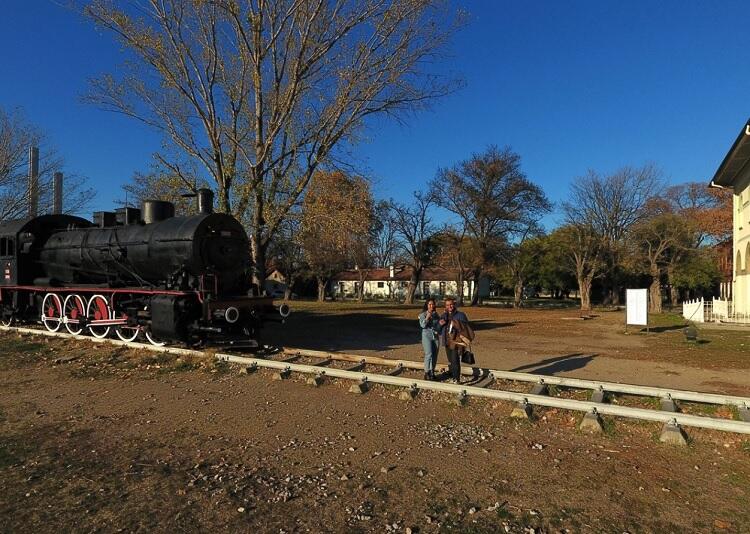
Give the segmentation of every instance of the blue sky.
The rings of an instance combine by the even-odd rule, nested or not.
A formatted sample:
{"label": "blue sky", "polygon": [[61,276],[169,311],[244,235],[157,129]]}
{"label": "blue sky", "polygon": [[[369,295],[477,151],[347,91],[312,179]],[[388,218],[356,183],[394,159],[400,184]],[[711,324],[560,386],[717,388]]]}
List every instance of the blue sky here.
{"label": "blue sky", "polygon": [[[356,148],[355,156],[373,179],[376,196],[407,200],[411,191],[424,187],[439,167],[449,166],[492,144],[509,145],[522,156],[523,170],[557,203],[565,198],[570,180],[592,168],[606,173],[624,165],[658,164],[671,182],[700,181],[707,183],[750,113],[748,55],[741,44],[750,15],[750,3],[735,1],[713,2],[583,2],[504,2],[487,0],[455,2],[469,13],[469,20],[453,41],[449,56],[434,69],[463,76],[466,88],[434,104],[433,109],[410,118],[407,125],[381,121],[369,128],[367,141]],[[7,109],[22,108],[29,120],[45,130],[67,160],[67,170],[87,176],[99,193],[93,209],[107,209],[122,195],[120,188],[137,171],[147,169],[161,138],[138,123],[79,102],[90,77],[114,70],[124,55],[109,35],[99,34],[89,23],[51,0],[4,0],[0,24],[0,105]]]}

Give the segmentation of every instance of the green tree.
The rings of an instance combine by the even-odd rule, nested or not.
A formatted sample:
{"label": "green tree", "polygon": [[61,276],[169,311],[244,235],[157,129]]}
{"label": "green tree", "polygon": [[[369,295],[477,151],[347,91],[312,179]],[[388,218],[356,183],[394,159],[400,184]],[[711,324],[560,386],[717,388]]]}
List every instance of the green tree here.
{"label": "green tree", "polygon": [[629,237],[631,244],[631,252],[629,260],[636,268],[640,266],[644,272],[652,278],[649,289],[649,311],[653,313],[662,313],[661,281],[672,256],[680,254],[685,250],[691,248],[694,241],[694,233],[690,225],[680,216],[672,213],[662,213],[641,221],[634,226]]}
{"label": "green tree", "polygon": [[497,278],[505,285],[513,288],[514,299],[513,308],[520,308],[522,303],[523,289],[539,270],[540,259],[544,256],[546,245],[546,239],[542,236],[537,236],[524,237],[520,242],[509,245],[502,255],[502,259],[497,271]]}

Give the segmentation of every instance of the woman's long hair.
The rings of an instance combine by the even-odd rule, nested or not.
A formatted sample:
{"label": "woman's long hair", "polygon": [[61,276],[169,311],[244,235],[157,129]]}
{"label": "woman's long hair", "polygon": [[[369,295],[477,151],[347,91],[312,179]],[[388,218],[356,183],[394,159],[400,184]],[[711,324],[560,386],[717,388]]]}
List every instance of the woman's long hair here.
{"label": "woman's long hair", "polygon": [[421,311],[427,311],[428,305],[429,302],[433,302],[433,303],[435,306],[435,310],[437,310],[437,304],[435,299],[433,298],[429,298],[427,299],[426,299],[424,304],[423,306],[423,310]]}

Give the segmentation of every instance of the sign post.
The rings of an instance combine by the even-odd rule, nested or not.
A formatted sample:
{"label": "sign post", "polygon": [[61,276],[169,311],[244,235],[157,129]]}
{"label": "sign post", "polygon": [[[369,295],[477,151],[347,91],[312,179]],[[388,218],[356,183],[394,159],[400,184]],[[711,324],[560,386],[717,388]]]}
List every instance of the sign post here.
{"label": "sign post", "polygon": [[648,289],[626,289],[626,333],[628,325],[641,326],[645,326],[649,334],[648,311]]}

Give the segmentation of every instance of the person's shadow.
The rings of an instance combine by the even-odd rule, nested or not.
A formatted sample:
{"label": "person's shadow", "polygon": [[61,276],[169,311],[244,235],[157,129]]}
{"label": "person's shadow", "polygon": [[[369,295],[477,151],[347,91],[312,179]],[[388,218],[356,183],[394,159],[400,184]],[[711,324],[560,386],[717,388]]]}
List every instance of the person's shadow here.
{"label": "person's shadow", "polygon": [[529,372],[527,373],[551,376],[559,373],[572,371],[583,368],[597,356],[597,354],[593,354],[574,353],[571,354],[553,357],[542,360],[538,362],[527,364],[511,369],[510,372]]}

